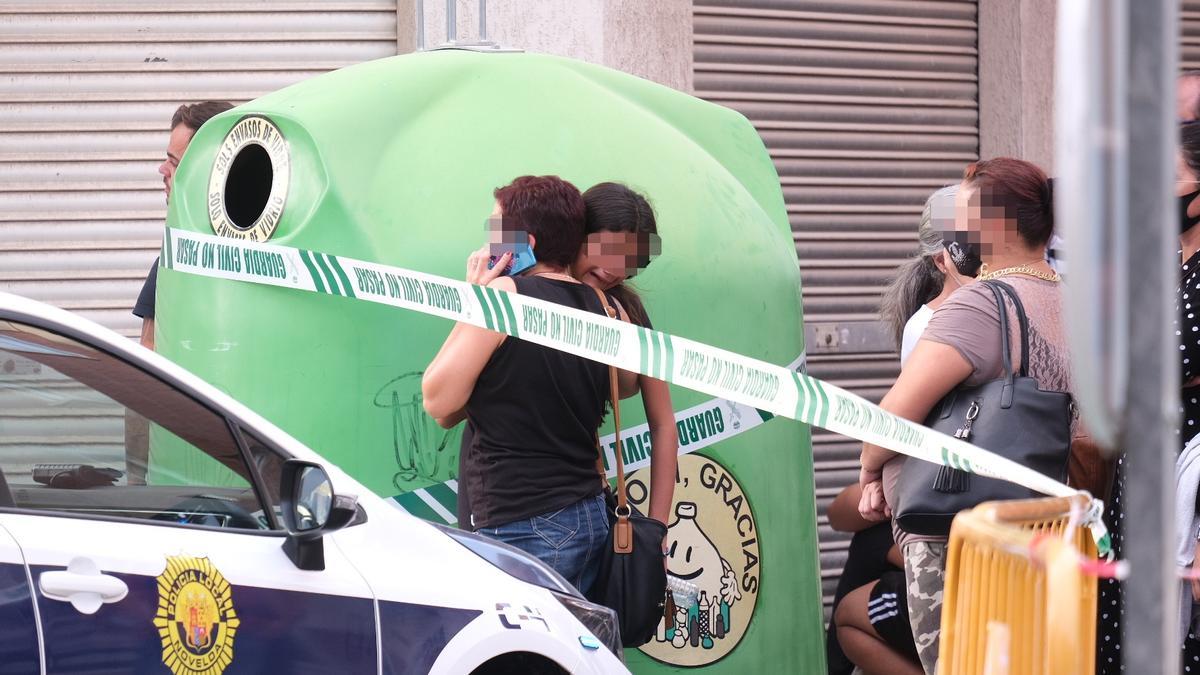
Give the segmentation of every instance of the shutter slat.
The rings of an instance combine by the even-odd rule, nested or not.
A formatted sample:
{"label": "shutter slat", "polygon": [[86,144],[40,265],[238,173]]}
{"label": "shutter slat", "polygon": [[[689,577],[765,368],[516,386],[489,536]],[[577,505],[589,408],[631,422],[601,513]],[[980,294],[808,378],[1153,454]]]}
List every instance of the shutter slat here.
{"label": "shutter slat", "polygon": [[[965,164],[978,158],[978,80],[976,9],[975,2],[924,2],[913,0],[749,0],[745,2],[697,2],[695,9],[695,85],[698,95],[741,112],[758,128],[780,175],[801,267],[809,373],[877,401],[894,381],[899,366],[876,319],[880,293],[898,265],[916,250],[916,230],[924,201],[935,189],[959,179]],[[814,429],[813,446],[823,588],[828,610],[851,536],[831,530],[823,514],[840,489],[857,480],[860,443]],[[816,329],[832,325],[867,331],[876,337],[864,347],[829,350],[817,342]]]}
{"label": "shutter slat", "polygon": [[160,245],[166,211],[162,182],[157,170],[164,158],[171,115],[180,104],[220,99],[238,104],[318,74],[363,61],[394,55],[397,48],[397,0],[212,0],[208,2],[147,0],[85,1],[44,0],[0,5],[0,289],[65,307],[127,335],[137,336],[141,321],[129,313]]}

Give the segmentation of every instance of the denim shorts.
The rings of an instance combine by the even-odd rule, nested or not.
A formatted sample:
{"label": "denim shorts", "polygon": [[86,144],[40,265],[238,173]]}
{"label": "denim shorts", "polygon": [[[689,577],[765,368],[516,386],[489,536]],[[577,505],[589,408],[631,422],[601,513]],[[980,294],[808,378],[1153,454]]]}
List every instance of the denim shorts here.
{"label": "denim shorts", "polygon": [[559,510],[505,524],[494,528],[479,528],[479,533],[516,547],[540,559],[558,572],[583,593],[587,592],[596,579],[602,551],[607,541],[609,523],[603,494],[586,498]]}

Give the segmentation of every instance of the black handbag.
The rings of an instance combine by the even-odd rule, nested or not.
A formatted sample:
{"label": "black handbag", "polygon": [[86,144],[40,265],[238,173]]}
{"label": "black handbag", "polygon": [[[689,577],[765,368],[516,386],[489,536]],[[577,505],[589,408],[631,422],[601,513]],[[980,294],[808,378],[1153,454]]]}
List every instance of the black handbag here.
{"label": "black handbag", "polygon": [[[662,549],[667,527],[658,521],[635,513],[628,502],[621,446],[618,383],[616,369],[609,367],[610,390],[617,444],[614,452],[617,469],[615,501],[610,491],[608,496],[610,529],[607,544],[601,556],[597,578],[588,595],[588,599],[613,609],[617,615],[624,647],[638,647],[650,641],[663,616],[666,591],[665,557]],[[608,484],[603,468],[603,450],[598,446],[600,457],[597,464],[606,490]],[[597,291],[609,316],[616,318],[616,314],[602,293]]]}
{"label": "black handbag", "polygon": [[[976,386],[959,386],[943,398],[925,421],[926,426],[983,448],[1060,481],[1066,480],[1071,442],[1071,425],[1075,410],[1070,393],[1041,390],[1035,379],[1028,376],[1029,337],[1028,320],[1021,300],[1011,287],[999,281],[981,282],[990,288],[998,305],[1004,373],[1000,379]],[[893,507],[898,527],[908,533],[922,535],[949,535],[952,520],[958,512],[988,501],[1026,499],[1041,496],[1032,490],[1007,481],[979,476],[948,466],[910,459],[905,462],[898,482]],[[1019,325],[1021,342],[1021,365],[1018,373],[1012,368],[1006,295],[1011,298]]]}

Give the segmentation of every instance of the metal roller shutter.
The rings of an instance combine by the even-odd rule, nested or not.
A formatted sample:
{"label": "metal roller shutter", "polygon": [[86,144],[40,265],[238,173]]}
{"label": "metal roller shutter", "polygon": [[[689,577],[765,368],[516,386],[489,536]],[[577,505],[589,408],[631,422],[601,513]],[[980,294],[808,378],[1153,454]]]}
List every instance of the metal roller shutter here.
{"label": "metal roller shutter", "polygon": [[126,335],[137,335],[140,323],[129,312],[160,244],[166,209],[157,167],[164,157],[170,117],[178,104],[213,99],[241,103],[322,72],[397,53],[397,0],[279,0],[184,2],[153,0],[0,2],[0,289],[72,309]]}
{"label": "metal roller shutter", "polygon": [[1192,0],[1186,0],[1182,2],[1180,19],[1181,23],[1181,34],[1179,58],[1181,69],[1200,69],[1200,1]]}
{"label": "metal roller shutter", "polygon": [[[976,2],[967,1],[873,0],[697,0],[694,8],[695,94],[742,112],[755,124],[774,158],[784,192],[801,267],[810,373],[878,402],[898,373],[898,360],[876,317],[880,292],[899,263],[915,251],[915,233],[924,199],[935,189],[956,180],[978,153]],[[857,479],[859,443],[817,429],[814,439],[822,573],[827,610],[844,561],[849,537],[832,531],[823,512],[841,488]]]}

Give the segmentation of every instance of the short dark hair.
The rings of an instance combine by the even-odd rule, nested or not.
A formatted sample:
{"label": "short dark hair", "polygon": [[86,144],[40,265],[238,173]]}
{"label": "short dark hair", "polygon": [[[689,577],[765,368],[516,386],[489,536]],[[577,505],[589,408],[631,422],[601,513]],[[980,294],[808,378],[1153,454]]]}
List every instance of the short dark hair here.
{"label": "short dark hair", "polygon": [[197,103],[181,105],[173,114],[170,129],[174,129],[181,124],[195,131],[199,130],[203,124],[213,117],[234,107],[231,103],[220,101],[205,101]]}
{"label": "short dark hair", "polygon": [[564,268],[574,261],[584,241],[585,214],[586,208],[581,192],[572,184],[557,176],[523,176],[494,191],[494,197],[501,207],[505,229],[524,231],[535,237],[535,255],[539,261]]}
{"label": "short dark hair", "polygon": [[[582,194],[586,207],[586,223],[585,232],[589,235],[601,231],[633,233],[640,236],[658,234],[654,210],[645,196],[623,184],[615,182],[603,182],[593,186]],[[635,324],[643,326],[650,326],[648,315],[637,291],[626,281],[608,289],[609,294],[617,298]],[[651,260],[651,248],[647,244],[645,256],[637,260],[638,267],[645,268]]]}
{"label": "short dark hair", "polygon": [[964,173],[964,183],[989,193],[991,198],[1004,206],[1006,218],[1016,220],[1018,234],[1029,246],[1041,246],[1048,242],[1054,232],[1054,213],[1052,201],[1052,185],[1044,171],[1032,162],[1006,157],[1000,157],[969,164]]}

